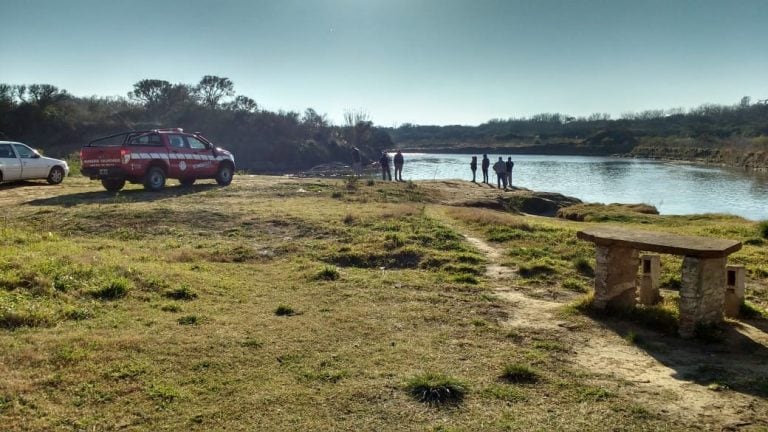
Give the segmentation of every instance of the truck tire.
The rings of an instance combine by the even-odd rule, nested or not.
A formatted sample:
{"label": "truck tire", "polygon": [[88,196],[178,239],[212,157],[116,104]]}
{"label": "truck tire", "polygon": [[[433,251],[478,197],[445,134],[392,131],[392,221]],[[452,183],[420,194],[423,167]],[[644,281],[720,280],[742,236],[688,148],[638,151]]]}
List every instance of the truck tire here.
{"label": "truck tire", "polygon": [[145,175],[144,180],[144,186],[146,190],[155,192],[163,189],[165,185],[166,177],[165,173],[162,168],[157,166],[153,166],[148,169]]}
{"label": "truck tire", "polygon": [[64,170],[58,166],[52,167],[46,180],[49,184],[54,185],[59,184],[63,181],[64,177]]}
{"label": "truck tire", "polygon": [[232,181],[234,172],[233,167],[229,164],[225,163],[220,166],[215,177],[217,184],[221,186],[225,186],[229,185]]}
{"label": "truck tire", "polygon": [[116,192],[120,190],[124,187],[125,183],[125,179],[102,179],[102,184],[105,189],[110,192]]}

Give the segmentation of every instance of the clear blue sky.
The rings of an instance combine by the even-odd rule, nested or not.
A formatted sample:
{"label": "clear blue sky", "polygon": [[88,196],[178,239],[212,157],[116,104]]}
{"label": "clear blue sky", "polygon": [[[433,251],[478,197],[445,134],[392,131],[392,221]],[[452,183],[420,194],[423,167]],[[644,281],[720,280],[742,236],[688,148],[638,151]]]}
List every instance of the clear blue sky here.
{"label": "clear blue sky", "polygon": [[207,74],[232,78],[237,93],[249,96],[266,109],[302,111],[309,106],[340,124],[345,109],[365,109],[376,124],[391,126],[407,122],[419,124],[478,124],[493,118],[529,116],[541,112],[563,112],[574,116],[606,111],[615,117],[624,112],[659,108],[692,107],[705,103],[734,104],[744,95],[759,99],[768,99],[768,0],[632,0],[473,0],[199,0],[179,1],[157,0],[0,0],[0,82],[13,84],[50,83],[79,96],[124,96],[140,78],[153,78],[192,84]]}

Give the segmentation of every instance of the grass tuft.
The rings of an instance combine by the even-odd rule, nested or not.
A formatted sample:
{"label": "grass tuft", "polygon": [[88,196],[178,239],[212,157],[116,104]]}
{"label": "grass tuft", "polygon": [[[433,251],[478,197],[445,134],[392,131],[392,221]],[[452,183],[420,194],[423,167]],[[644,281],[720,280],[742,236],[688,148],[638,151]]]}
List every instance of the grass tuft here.
{"label": "grass tuft", "polygon": [[332,266],[326,266],[318,272],[315,279],[332,281],[340,278],[340,273],[336,267]]}
{"label": "grass tuft", "polygon": [[574,267],[578,273],[584,276],[589,277],[594,277],[594,269],[592,263],[587,259],[582,257],[575,260],[574,263]]}
{"label": "grass tuft", "polygon": [[199,316],[193,315],[187,315],[177,319],[178,324],[183,325],[195,325],[199,324],[200,320]]}
{"label": "grass tuft", "polygon": [[91,295],[96,298],[103,300],[114,300],[122,298],[126,296],[130,288],[130,280],[120,277],[112,279],[106,286],[91,292]]}
{"label": "grass tuft", "polygon": [[750,319],[768,318],[768,312],[751,303],[748,301],[744,301],[740,306],[739,315],[744,318]]}
{"label": "grass tuft", "polygon": [[280,316],[291,316],[296,314],[295,310],[290,306],[281,304],[274,311],[275,315]]}
{"label": "grass tuft", "polygon": [[501,376],[501,378],[509,382],[516,383],[532,383],[539,380],[539,373],[529,365],[521,363],[513,363],[505,366]]}
{"label": "grass tuft", "polygon": [[468,391],[467,385],[461,381],[455,378],[446,375],[428,372],[414,376],[406,382],[406,389],[410,395],[418,401],[436,405],[443,404],[453,404],[460,403]]}

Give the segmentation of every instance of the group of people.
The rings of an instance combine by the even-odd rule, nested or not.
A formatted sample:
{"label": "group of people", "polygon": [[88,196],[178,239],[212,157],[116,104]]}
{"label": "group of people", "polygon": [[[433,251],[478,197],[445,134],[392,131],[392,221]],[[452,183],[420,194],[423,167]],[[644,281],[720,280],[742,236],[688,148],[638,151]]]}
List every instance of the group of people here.
{"label": "group of people", "polygon": [[[390,160],[388,155],[386,151],[383,151],[381,157],[379,161],[382,171],[382,180],[387,180],[391,181],[392,177],[390,169]],[[395,171],[395,181],[403,181],[402,176],[402,172],[404,163],[404,159],[401,151],[399,149],[393,158],[393,160]]]}
{"label": "group of people", "polygon": [[[506,163],[500,155],[497,162],[493,164],[493,169],[497,176],[497,188],[506,190],[512,186],[512,171],[515,164],[509,156]],[[387,151],[382,151],[379,162],[382,172],[382,180],[388,181],[392,181],[392,175],[390,167],[390,159]],[[402,152],[398,150],[392,160],[395,171],[395,181],[403,181],[402,174],[404,160]],[[353,169],[356,175],[362,175],[362,158],[358,148],[353,147],[352,151]],[[483,154],[483,158],[481,164],[483,179],[482,183],[489,184],[489,176],[490,160],[486,154]],[[476,156],[472,156],[470,167],[472,171],[472,182],[476,182],[476,174],[478,162]]]}
{"label": "group of people", "polygon": [[[503,186],[504,191],[505,190],[512,186],[512,171],[514,167],[514,163],[509,156],[506,163],[501,156],[500,156],[497,162],[493,164],[493,169],[497,176],[497,186],[500,190]],[[483,154],[483,158],[481,164],[483,179],[482,183],[489,184],[489,174],[490,160],[486,154]],[[470,167],[472,171],[472,182],[476,182],[477,160],[477,156],[472,156]]]}
{"label": "group of people", "polygon": [[[386,151],[382,151],[379,162],[382,172],[382,179],[392,181],[392,175],[390,167],[390,158]],[[404,158],[401,151],[398,149],[392,161],[394,163],[395,173],[395,181],[404,181],[402,177],[402,173],[404,162]],[[352,165],[354,173],[358,176],[362,174],[362,159],[360,151],[357,147],[353,147],[352,152]]]}

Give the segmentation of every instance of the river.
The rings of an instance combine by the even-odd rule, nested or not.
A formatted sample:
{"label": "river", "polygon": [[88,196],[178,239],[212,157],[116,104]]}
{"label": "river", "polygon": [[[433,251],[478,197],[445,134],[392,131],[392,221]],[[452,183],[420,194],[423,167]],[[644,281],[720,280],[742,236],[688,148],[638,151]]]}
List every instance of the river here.
{"label": "river", "polygon": [[[647,203],[655,206],[661,214],[676,214],[729,213],[753,220],[768,220],[768,175],[731,168],[725,168],[651,160],[603,157],[514,155],[513,185],[539,191],[556,192],[575,197],[587,202],[614,203]],[[402,177],[406,180],[459,179],[472,180],[469,166],[471,155],[411,153],[404,153],[405,163]],[[482,180],[480,164],[483,155],[478,155],[478,179]],[[499,155],[489,155],[492,164],[498,160]],[[491,180],[495,183],[495,176],[490,168]]]}

